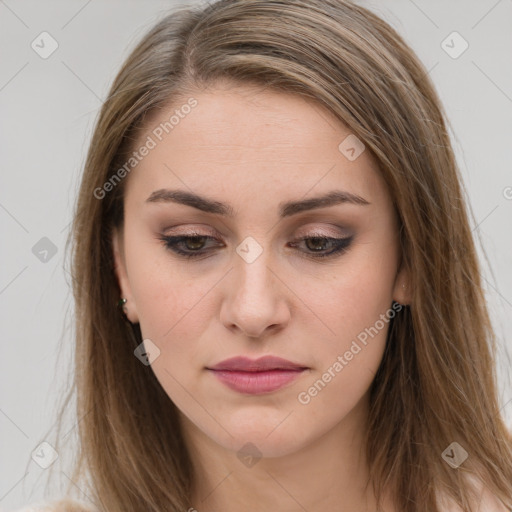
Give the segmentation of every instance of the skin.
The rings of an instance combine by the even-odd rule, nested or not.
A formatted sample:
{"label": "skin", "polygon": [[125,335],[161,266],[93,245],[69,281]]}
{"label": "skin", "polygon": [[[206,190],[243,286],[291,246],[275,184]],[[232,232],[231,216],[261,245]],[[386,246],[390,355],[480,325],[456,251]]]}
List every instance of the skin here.
{"label": "skin", "polygon": [[[364,432],[368,410],[368,391],[383,355],[388,322],[307,405],[299,402],[298,395],[312,386],[351,346],[359,333],[370,327],[390,308],[393,300],[406,305],[408,275],[400,266],[397,221],[388,190],[368,150],[351,162],[337,148],[351,131],[318,105],[294,95],[245,86],[220,84],[193,95],[199,103],[138,165],[126,180],[124,229],[113,236],[116,272],[130,321],[139,322],[144,339],[148,338],[161,350],[151,367],[166,393],[178,407],[185,440],[198,475],[190,506],[200,511],[239,511],[251,503],[252,511],[278,510],[283,512],[333,510],[355,511],[376,510],[373,493],[364,488],[369,474],[364,460]],[[205,368],[238,354],[256,358],[270,353],[310,368],[285,387],[269,394],[248,396],[229,389]],[[161,189],[180,189],[233,205],[233,218],[202,212],[192,207],[170,202],[145,202],[152,192]],[[307,211],[280,220],[278,213],[279,203],[313,197],[337,189],[357,194],[371,204],[362,205],[348,203]],[[211,251],[204,257],[191,261],[174,254],[158,237],[189,233],[192,228],[219,241],[181,245],[182,249]],[[314,259],[315,243],[289,243],[319,233],[338,238],[354,235],[349,249],[330,258]],[[250,235],[263,249],[258,258],[249,264],[235,250]],[[251,468],[240,461],[236,452],[249,441],[262,456]],[[140,143],[186,99],[152,115]],[[335,246],[319,244],[325,254]],[[395,510],[389,499],[383,510]]]}

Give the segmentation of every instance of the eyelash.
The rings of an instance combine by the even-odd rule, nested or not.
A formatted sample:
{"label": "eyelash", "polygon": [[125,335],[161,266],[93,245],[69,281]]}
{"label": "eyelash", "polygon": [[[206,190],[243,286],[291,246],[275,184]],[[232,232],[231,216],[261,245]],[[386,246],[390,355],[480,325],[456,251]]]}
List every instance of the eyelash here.
{"label": "eyelash", "polygon": [[[191,239],[197,239],[214,240],[216,238],[198,233],[191,233],[186,235],[172,236],[163,236],[159,238],[167,249],[172,251],[179,256],[186,259],[192,259],[201,257],[206,255],[209,251],[200,250],[194,251],[183,251],[178,245]],[[301,256],[307,258],[314,258],[318,259],[334,257],[342,254],[347,251],[353,239],[353,236],[344,238],[327,237],[323,235],[313,235],[301,238],[292,243],[292,246],[296,246],[298,242],[303,242],[307,240],[319,240],[325,242],[330,242],[334,244],[335,248],[327,253],[322,253],[313,251],[308,254],[301,253]]]}

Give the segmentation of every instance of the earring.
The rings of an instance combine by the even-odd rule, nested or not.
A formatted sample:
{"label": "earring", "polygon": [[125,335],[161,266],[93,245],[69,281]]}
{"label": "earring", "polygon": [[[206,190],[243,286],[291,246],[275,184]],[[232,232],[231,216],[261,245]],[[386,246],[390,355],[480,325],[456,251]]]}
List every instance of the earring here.
{"label": "earring", "polygon": [[125,316],[127,312],[125,305],[127,303],[127,299],[125,298],[120,298],[117,304],[118,308],[121,308],[124,314]]}

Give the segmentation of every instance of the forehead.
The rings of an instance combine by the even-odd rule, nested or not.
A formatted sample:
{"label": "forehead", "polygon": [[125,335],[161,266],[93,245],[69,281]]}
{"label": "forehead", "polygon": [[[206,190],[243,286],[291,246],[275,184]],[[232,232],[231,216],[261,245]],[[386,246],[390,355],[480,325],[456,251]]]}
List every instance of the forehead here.
{"label": "forehead", "polygon": [[317,193],[337,185],[360,195],[383,196],[387,193],[376,162],[369,151],[365,150],[353,160],[345,150],[358,141],[349,129],[319,104],[297,95],[271,90],[239,85],[227,87],[219,87],[181,97],[153,114],[146,122],[139,138],[139,145],[150,139],[152,148],[137,165],[137,171],[130,174],[127,195],[148,196],[156,189],[177,186],[212,195],[214,191],[227,195],[251,191],[255,194],[303,196],[313,187]]}

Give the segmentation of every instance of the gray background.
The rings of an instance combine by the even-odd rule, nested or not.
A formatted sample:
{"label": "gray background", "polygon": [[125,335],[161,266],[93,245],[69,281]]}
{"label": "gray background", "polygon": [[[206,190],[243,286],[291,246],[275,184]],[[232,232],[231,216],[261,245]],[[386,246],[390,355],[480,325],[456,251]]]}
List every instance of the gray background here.
{"label": "gray background", "polygon": [[[2,234],[0,278],[0,306],[2,338],[0,413],[0,510],[10,510],[41,498],[46,471],[31,460],[31,455],[55,420],[55,406],[65,384],[72,351],[70,278],[64,268],[64,250],[72,207],[93,124],[109,86],[121,64],[139,37],[174,3],[162,1],[52,1],[0,0],[0,46],[3,55],[0,70],[0,128],[1,150],[0,219]],[[438,90],[451,123],[453,141],[474,214],[473,233],[480,238],[488,259],[483,272],[492,318],[499,340],[500,402],[508,422],[512,427],[512,390],[510,384],[512,329],[512,176],[510,160],[512,105],[512,0],[389,0],[359,3],[374,10],[399,31],[423,61]],[[43,30],[49,32],[59,45],[53,54],[44,60],[30,46]],[[467,50],[455,59],[442,48],[443,41],[455,30],[470,44]],[[68,475],[59,469],[64,454],[54,463],[64,484]],[[446,42],[456,51],[461,48],[461,41],[450,37]],[[72,433],[76,419],[63,431]],[[61,338],[65,351],[59,351]]]}

